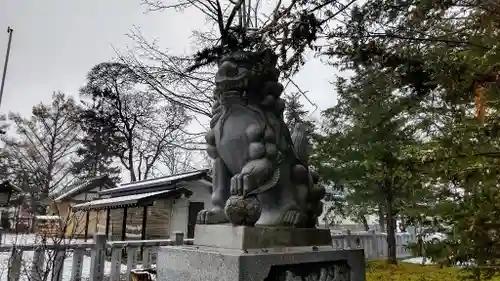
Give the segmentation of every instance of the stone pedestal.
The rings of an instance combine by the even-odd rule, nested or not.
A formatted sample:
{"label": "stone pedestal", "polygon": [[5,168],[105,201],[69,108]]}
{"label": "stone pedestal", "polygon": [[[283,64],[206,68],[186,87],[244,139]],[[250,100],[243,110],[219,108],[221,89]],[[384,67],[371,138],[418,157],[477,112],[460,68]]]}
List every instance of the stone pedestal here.
{"label": "stone pedestal", "polygon": [[288,247],[313,246],[332,246],[332,240],[329,229],[296,228],[274,227],[267,227],[257,226],[253,227],[224,225],[197,225],[195,228],[194,245],[230,249],[246,249],[265,248]]}
{"label": "stone pedestal", "polygon": [[[255,227],[234,227],[227,225],[214,225],[210,226],[197,226],[195,232],[195,246],[177,246],[161,247],[158,253],[157,266],[157,280],[162,281],[282,281],[303,280],[342,281],[346,280],[359,281],[365,281],[365,266],[363,250],[333,250],[329,230]],[[316,236],[318,242],[314,243]]]}

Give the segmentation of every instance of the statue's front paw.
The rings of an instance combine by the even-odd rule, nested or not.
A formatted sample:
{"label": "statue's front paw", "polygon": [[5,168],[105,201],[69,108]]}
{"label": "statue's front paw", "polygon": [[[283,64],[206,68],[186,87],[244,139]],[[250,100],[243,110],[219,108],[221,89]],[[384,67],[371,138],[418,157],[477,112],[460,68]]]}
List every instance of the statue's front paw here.
{"label": "statue's front paw", "polygon": [[248,174],[243,174],[239,173],[241,174],[237,174],[231,178],[230,187],[230,191],[231,195],[236,196],[244,196],[252,189],[251,187],[250,178]]}
{"label": "statue's front paw", "polygon": [[231,195],[238,196],[245,196],[259,187],[263,184],[267,182],[273,175],[272,165],[270,161],[266,158],[261,158],[249,162],[242,168],[241,172],[235,175],[231,178],[230,187]]}
{"label": "statue's front paw", "polygon": [[217,208],[216,206],[216,208],[201,210],[197,215],[197,219],[196,223],[199,224],[217,224],[225,223],[229,222],[224,211],[222,208]]}

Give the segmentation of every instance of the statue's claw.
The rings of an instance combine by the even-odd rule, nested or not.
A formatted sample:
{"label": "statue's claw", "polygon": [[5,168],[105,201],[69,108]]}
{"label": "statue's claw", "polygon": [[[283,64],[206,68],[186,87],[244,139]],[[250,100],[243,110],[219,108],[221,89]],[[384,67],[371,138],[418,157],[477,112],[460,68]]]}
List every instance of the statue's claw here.
{"label": "statue's claw", "polygon": [[304,214],[299,211],[293,210],[287,210],[283,215],[281,219],[281,224],[284,226],[295,227],[299,227],[303,226],[307,218],[304,215]]}
{"label": "statue's claw", "polygon": [[239,175],[240,174],[237,174],[233,176],[230,181],[230,194],[233,196],[242,196],[243,191],[242,186],[238,179]]}
{"label": "statue's claw", "polygon": [[229,222],[229,221],[226,216],[224,211],[222,208],[214,207],[216,208],[201,210],[197,215],[197,219],[196,223],[199,224],[216,224],[225,223]]}
{"label": "statue's claw", "polygon": [[230,189],[231,195],[236,196],[245,196],[252,188],[250,183],[250,179],[249,175],[245,174],[237,174],[231,178]]}
{"label": "statue's claw", "polygon": [[272,166],[270,161],[266,158],[260,158],[249,162],[244,166],[240,173],[237,174],[232,177],[230,183],[230,194],[234,196],[245,196],[257,188],[262,184],[266,182],[272,174]]}

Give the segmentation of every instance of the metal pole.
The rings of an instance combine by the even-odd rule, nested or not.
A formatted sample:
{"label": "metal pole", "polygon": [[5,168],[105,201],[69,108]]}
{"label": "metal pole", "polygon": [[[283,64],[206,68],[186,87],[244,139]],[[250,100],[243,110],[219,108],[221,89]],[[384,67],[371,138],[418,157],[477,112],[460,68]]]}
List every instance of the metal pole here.
{"label": "metal pole", "polygon": [[0,89],[0,104],[1,106],[1,101],[2,99],[5,81],[8,63],[10,52],[12,38],[13,32],[14,30],[9,26],[7,29],[7,33],[9,33],[9,36],[7,49],[6,56],[5,60],[3,74]]}

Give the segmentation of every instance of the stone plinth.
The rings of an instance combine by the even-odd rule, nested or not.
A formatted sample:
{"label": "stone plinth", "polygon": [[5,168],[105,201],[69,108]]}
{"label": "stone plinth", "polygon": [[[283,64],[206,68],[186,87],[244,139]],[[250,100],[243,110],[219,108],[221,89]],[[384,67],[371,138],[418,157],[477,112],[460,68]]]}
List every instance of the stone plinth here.
{"label": "stone plinth", "polygon": [[256,227],[224,225],[196,225],[195,229],[194,244],[200,246],[204,246],[231,249],[246,249],[265,248],[288,247],[313,246],[332,246],[332,240],[330,230],[326,229],[296,228],[272,227],[254,226]]}
{"label": "stone plinth", "polygon": [[157,280],[162,281],[282,281],[306,280],[339,281],[365,281],[365,266],[363,250],[345,250],[337,251],[328,246],[314,247],[294,247],[290,248],[249,250],[226,249],[198,246],[185,246],[181,247],[170,246],[161,248],[158,253],[157,274]]}
{"label": "stone plinth", "polygon": [[365,262],[363,250],[333,250],[329,230],[267,227],[234,227],[227,225],[198,225],[195,231],[195,246],[175,246],[161,247],[158,252],[157,265],[157,281],[293,281],[297,280],[348,281],[365,281]]}

